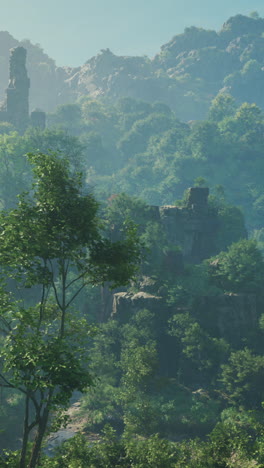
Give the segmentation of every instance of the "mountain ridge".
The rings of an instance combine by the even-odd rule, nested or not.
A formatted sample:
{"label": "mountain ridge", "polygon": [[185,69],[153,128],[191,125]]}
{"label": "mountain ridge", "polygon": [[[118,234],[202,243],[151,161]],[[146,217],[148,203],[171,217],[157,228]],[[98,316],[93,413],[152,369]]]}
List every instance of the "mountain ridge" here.
{"label": "mountain ridge", "polygon": [[228,19],[219,32],[198,28],[194,26],[185,28],[184,33],[176,35],[168,42],[161,46],[160,52],[152,59],[145,56],[117,56],[108,49],[103,49],[95,56],[87,60],[81,67],[57,67],[54,60],[48,56],[38,44],[33,44],[28,40],[18,41],[7,32],[0,32],[0,64],[2,64],[0,75],[0,98],[4,99],[4,92],[8,83],[8,60],[10,48],[21,45],[28,50],[27,68],[31,81],[30,103],[32,109],[37,107],[51,113],[59,105],[75,102],[84,95],[88,95],[92,98],[106,97],[114,101],[122,97],[130,97],[151,102],[163,102],[171,107],[181,120],[199,120],[205,118],[212,99],[220,92],[228,92],[239,102],[255,102],[264,109],[264,18],[253,18],[241,15],[237,15]]}

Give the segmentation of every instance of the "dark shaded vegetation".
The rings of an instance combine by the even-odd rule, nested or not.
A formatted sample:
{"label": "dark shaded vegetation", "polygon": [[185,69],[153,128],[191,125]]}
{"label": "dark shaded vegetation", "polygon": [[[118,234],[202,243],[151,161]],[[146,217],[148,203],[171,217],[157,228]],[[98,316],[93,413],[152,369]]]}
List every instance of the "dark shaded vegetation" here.
{"label": "dark shaded vegetation", "polygon": [[[1,214],[0,258],[1,272],[6,278],[8,294],[1,290],[1,351],[2,387],[0,410],[1,450],[0,466],[85,467],[190,467],[261,467],[264,463],[263,417],[264,381],[263,332],[264,226],[263,222],[264,124],[261,95],[263,18],[238,15],[227,22],[219,33],[192,27],[171,40],[152,62],[127,59],[126,67],[148,75],[151,66],[168,91],[173,79],[181,96],[188,83],[193,85],[192,106],[185,112],[207,113],[207,119],[185,123],[179,120],[182,110],[174,112],[166,103],[123,97],[113,103],[110,94],[103,98],[81,97],[78,102],[61,106],[48,115],[48,128],[44,131],[30,128],[19,136],[9,124],[0,123],[0,199],[3,210]],[[67,422],[62,414],[74,389],[84,391],[78,416],[83,422],[83,433],[66,442],[50,457],[40,453],[48,434]],[[20,389],[31,404],[27,409],[28,419],[42,427],[38,448],[34,461],[27,461],[34,450],[29,433],[22,451],[17,450],[23,422],[23,400]],[[110,70],[113,62],[117,68],[122,61],[107,50],[86,64],[86,68],[104,69],[106,57]],[[207,203],[193,203],[189,186],[211,191]],[[44,412],[34,415],[34,410],[40,406],[53,416],[41,426]],[[89,433],[99,433],[97,442],[90,443]],[[27,156],[28,151],[35,168],[33,172]],[[132,277],[126,288],[120,286]],[[224,82],[227,88],[218,93]]]}
{"label": "dark shaded vegetation", "polygon": [[[81,413],[88,421],[86,431],[99,431],[108,423],[140,448],[139,435],[148,445],[154,432],[166,439],[177,440],[219,435],[226,431],[229,423],[220,422],[231,409],[237,412],[237,417],[248,418],[254,411],[250,424],[261,424],[263,393],[262,386],[263,356],[262,315],[263,300],[262,291],[264,264],[256,242],[247,238],[242,211],[233,205],[239,200],[248,224],[261,244],[262,221],[260,207],[262,181],[259,172],[262,164],[263,114],[255,105],[244,104],[238,108],[230,95],[220,95],[212,104],[208,121],[187,125],[178,121],[167,106],[124,99],[112,107],[106,102],[83,99],[81,103],[62,107],[49,117],[49,128],[45,131],[30,129],[22,136],[12,131],[1,136],[1,197],[3,208],[14,209],[18,192],[29,189],[32,177],[25,152],[37,148],[42,152],[54,147],[60,157],[67,153],[70,171],[84,169],[88,191],[91,186],[101,199],[105,234],[110,241],[122,242],[125,227],[135,223],[140,242],[145,248],[138,276],[129,287],[128,294],[146,293],[161,298],[154,309],[143,307],[109,319],[111,311],[111,295],[106,284],[102,291],[88,287],[75,306],[94,323],[103,322],[98,335],[89,346],[90,372],[98,378],[94,392],[90,390],[82,400]],[[176,201],[183,189],[192,184],[201,187],[208,184],[208,178],[213,189],[208,202],[208,216],[217,220],[213,246],[215,256],[197,265],[181,264],[181,246],[171,242],[151,207],[143,199],[153,204],[175,203],[188,214],[188,193]],[[215,459],[211,438],[200,451],[195,443],[168,445],[172,451],[186,451],[186,462],[191,466],[191,457]],[[105,250],[98,251],[97,261],[106,272],[105,281],[111,274],[106,262],[113,260],[119,265],[120,247],[108,257]],[[12,404],[20,405],[18,396],[6,392],[3,401],[3,423],[12,412]],[[251,453],[228,444],[226,457],[251,457]],[[117,450],[126,451],[126,443],[116,438]],[[118,281],[122,282],[127,272],[120,267]],[[33,288],[30,301],[34,302],[37,293]],[[121,190],[138,196],[117,193]],[[48,185],[42,193],[45,198]],[[76,219],[84,217],[81,211]]]}
{"label": "dark shaded vegetation", "polygon": [[[40,152],[27,154],[27,158],[33,167],[34,182],[30,191],[20,195],[15,209],[1,212],[1,300],[0,322],[1,326],[0,377],[0,387],[8,392],[8,398],[15,391],[23,395],[24,417],[23,428],[20,432],[22,436],[22,445],[19,468],[38,466],[44,437],[48,431],[60,426],[65,420],[59,415],[68,404],[74,391],[83,391],[93,385],[93,378],[87,362],[87,348],[89,336],[93,334],[93,328],[89,326],[84,317],[80,317],[73,307],[74,300],[88,284],[95,285],[107,281],[116,287],[128,282],[134,273],[139,254],[139,246],[132,230],[126,229],[126,239],[112,242],[101,234],[103,227],[97,216],[98,206],[92,194],[82,194],[82,181],[80,173],[71,174],[69,162],[53,153],[46,154]],[[10,286],[4,284],[9,280]],[[19,298],[19,290],[23,296]]]}

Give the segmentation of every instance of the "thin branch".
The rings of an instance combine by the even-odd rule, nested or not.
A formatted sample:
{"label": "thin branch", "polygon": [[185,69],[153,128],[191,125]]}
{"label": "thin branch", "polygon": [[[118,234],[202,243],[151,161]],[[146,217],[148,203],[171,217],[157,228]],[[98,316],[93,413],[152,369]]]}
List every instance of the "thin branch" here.
{"label": "thin branch", "polygon": [[54,276],[54,270],[52,262],[49,258],[47,260],[50,266],[51,270],[52,276]]}
{"label": "thin branch", "polygon": [[46,304],[49,294],[49,290],[50,292],[51,285],[48,283],[47,285],[43,285],[43,292],[42,296],[41,301],[43,304],[44,305]]}
{"label": "thin branch", "polygon": [[67,289],[73,284],[85,276],[86,272],[83,273],[68,283],[65,289]]}
{"label": "thin branch", "polygon": [[59,299],[59,298],[56,286],[54,280],[52,280],[52,288],[53,288],[56,300],[57,303],[61,311],[63,311],[63,308]]}
{"label": "thin branch", "polygon": [[4,381],[6,385],[5,385],[1,383],[0,382],[0,386],[4,387],[15,388],[15,386],[8,381],[2,374],[0,374],[0,378],[4,380],[2,381]]}
{"label": "thin branch", "polygon": [[49,284],[46,288],[46,295],[44,299],[44,303],[46,306],[46,303],[48,299],[50,291],[50,290],[52,286]]}
{"label": "thin branch", "polygon": [[12,328],[9,322],[2,316],[0,316],[0,319],[3,323],[8,329],[10,331],[12,331]]}
{"label": "thin branch", "polygon": [[65,272],[66,278],[68,273],[70,262],[70,260],[67,260],[65,270]]}
{"label": "thin branch", "polygon": [[43,389],[40,388],[39,390],[40,396],[40,401],[44,401],[44,393],[45,393]]}
{"label": "thin branch", "polygon": [[48,259],[49,264],[50,264],[52,276],[52,279],[51,284],[54,291],[55,296],[56,300],[57,303],[61,311],[63,311],[63,309],[60,302],[56,286],[54,280],[54,271],[52,263],[50,259]]}
{"label": "thin branch", "polygon": [[42,294],[40,304],[40,311],[38,325],[38,329],[39,331],[43,318],[44,309],[45,301],[45,286],[43,283],[42,288]]}
{"label": "thin branch", "polygon": [[83,284],[72,297],[66,305],[65,309],[66,307],[66,310],[69,306],[74,300],[82,290],[87,284],[85,281]]}
{"label": "thin branch", "polygon": [[27,392],[27,393],[29,397],[33,403],[34,404],[37,415],[41,414],[40,413],[40,405],[37,401],[34,395],[29,392]]}
{"label": "thin branch", "polygon": [[15,388],[13,385],[9,384],[4,384],[0,382],[0,387],[3,388]]}
{"label": "thin branch", "polygon": [[27,391],[20,387],[17,387],[7,380],[3,375],[4,374],[0,374],[0,378],[6,383],[1,383],[0,381],[0,387],[12,388],[16,389],[20,391],[26,395],[27,395]]}
{"label": "thin branch", "polygon": [[38,424],[38,420],[37,419],[31,423],[28,427],[28,431],[31,432],[32,429]]}

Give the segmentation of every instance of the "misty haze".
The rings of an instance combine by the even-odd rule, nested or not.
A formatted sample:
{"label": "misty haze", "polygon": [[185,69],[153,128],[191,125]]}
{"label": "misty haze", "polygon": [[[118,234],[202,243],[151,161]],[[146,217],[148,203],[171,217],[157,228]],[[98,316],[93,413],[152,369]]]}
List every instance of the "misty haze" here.
{"label": "misty haze", "polygon": [[[219,13],[205,0],[198,6],[188,0],[184,8],[176,2],[154,0],[152,6],[127,5],[117,0],[111,7],[103,0],[95,7],[80,0],[79,8],[67,1],[63,17],[61,0],[48,20],[52,5],[22,5],[16,1],[12,7],[4,6],[0,42],[0,467],[23,468],[90,468],[122,467],[127,468],[244,468],[264,466],[264,259],[264,10],[261,1],[225,4]],[[21,34],[28,28],[27,40]]]}

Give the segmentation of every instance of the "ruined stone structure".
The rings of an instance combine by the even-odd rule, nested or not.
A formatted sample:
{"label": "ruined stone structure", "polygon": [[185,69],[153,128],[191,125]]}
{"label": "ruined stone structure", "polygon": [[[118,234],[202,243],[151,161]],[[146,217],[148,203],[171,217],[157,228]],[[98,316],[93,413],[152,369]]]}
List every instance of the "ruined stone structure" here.
{"label": "ruined stone structure", "polygon": [[[198,264],[205,259],[218,253],[215,242],[219,227],[219,221],[216,213],[208,208],[208,198],[209,192],[208,188],[193,187],[189,189],[185,207],[169,206],[151,207],[150,214],[153,220],[160,222],[166,234],[168,242],[172,249],[166,253],[165,269],[175,276],[175,283],[178,275],[183,273],[185,264]],[[214,313],[216,319],[213,330],[209,330],[212,335],[229,339],[231,333],[233,342],[239,344],[250,332],[252,325],[257,326],[260,314],[262,313],[263,305],[254,294],[223,294],[223,295],[199,297],[195,305],[195,313],[206,330],[207,324],[212,322],[210,318]],[[127,322],[130,316],[142,309],[147,309],[158,315],[165,315],[177,312],[171,310],[162,294],[162,290],[157,287],[157,283],[151,284],[151,278],[145,278],[139,285],[140,291],[136,293],[127,292],[117,292],[113,297],[112,310],[108,309],[108,316],[112,313],[112,317],[123,323]],[[179,247],[180,251],[173,251],[173,247]]]}
{"label": "ruined stone structure", "polygon": [[215,254],[215,240],[218,227],[218,220],[216,215],[209,210],[208,205],[209,188],[194,187],[189,189],[188,198],[185,207],[169,206],[163,206],[158,208],[159,218],[167,237],[169,244],[173,247],[178,246],[182,252],[183,261],[186,263],[199,263],[203,260]]}
{"label": "ruined stone structure", "polygon": [[31,126],[37,128],[44,130],[46,126],[46,113],[43,111],[39,109],[36,109],[31,112]]}
{"label": "ruined stone structure", "polygon": [[27,74],[26,65],[26,50],[22,47],[18,47],[11,50],[10,61],[10,69],[9,84],[6,92],[7,96],[6,101],[6,108],[8,120],[10,123],[14,124],[14,126],[23,130],[27,127],[29,116],[29,95],[30,81]]}
{"label": "ruined stone structure", "polygon": [[33,112],[29,116],[29,97],[30,81],[27,74],[26,63],[26,56],[27,52],[25,48],[21,47],[17,47],[10,50],[9,82],[8,87],[6,90],[6,99],[0,110],[0,121],[10,122],[21,134],[25,131],[27,127],[31,126],[45,128],[45,113],[39,110]]}

